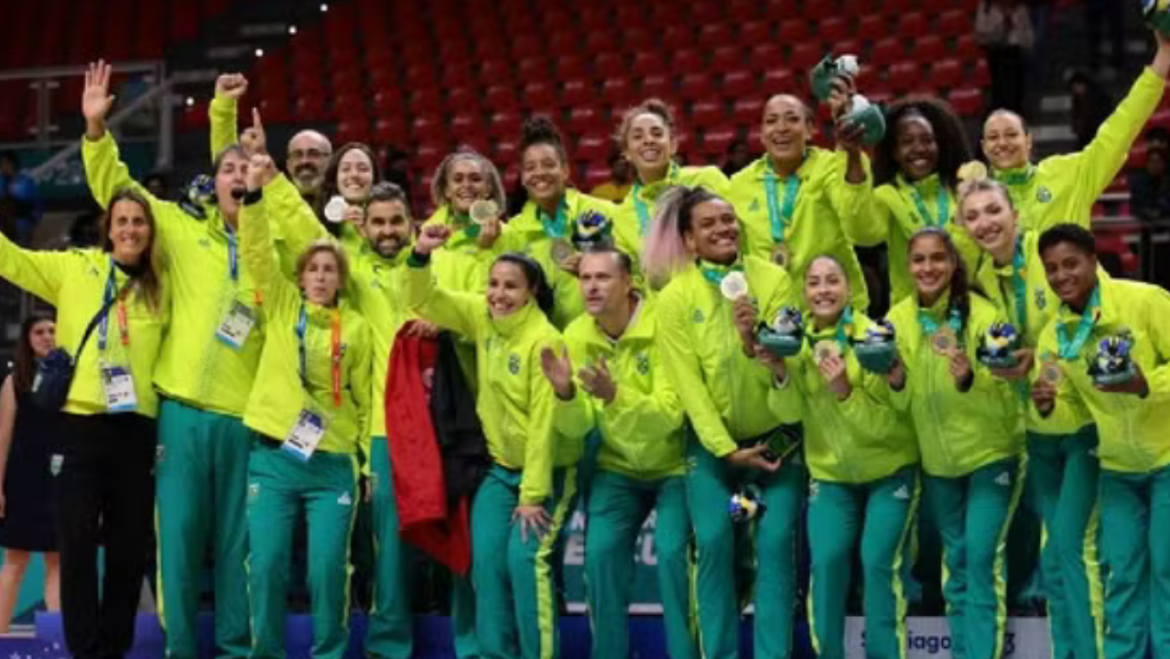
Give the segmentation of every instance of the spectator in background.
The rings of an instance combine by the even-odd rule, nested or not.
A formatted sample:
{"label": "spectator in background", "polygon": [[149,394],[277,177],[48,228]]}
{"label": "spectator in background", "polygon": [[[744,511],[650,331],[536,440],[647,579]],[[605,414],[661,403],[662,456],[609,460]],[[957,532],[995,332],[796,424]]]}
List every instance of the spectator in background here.
{"label": "spectator in background", "polygon": [[1145,220],[1161,220],[1170,218],[1170,176],[1167,172],[1167,166],[1170,161],[1170,151],[1163,147],[1154,147],[1147,152],[1146,165],[1144,169],[1132,172],[1129,177],[1129,186],[1131,195],[1130,206],[1132,216]]}
{"label": "spectator in background", "polygon": [[1072,99],[1071,121],[1077,142],[1077,150],[1084,150],[1092,141],[1101,125],[1112,113],[1114,106],[1113,99],[1091,72],[1083,69],[1072,69],[1065,74],[1065,81]]}
{"label": "spectator in background", "polygon": [[729,144],[722,170],[725,175],[729,178],[753,162],[753,158],[748,142],[743,139],[737,138]]}
{"label": "spectator in background", "polygon": [[44,600],[48,611],[60,611],[59,579],[60,575],[56,527],[57,513],[52,494],[50,455],[52,443],[59,434],[60,414],[45,411],[32,402],[30,394],[37,360],[46,357],[55,346],[55,322],[49,315],[34,314],[22,323],[12,373],[4,381],[0,393],[0,546],[4,546],[3,567],[0,571],[0,633],[7,633],[24,576],[33,552],[42,552],[45,566]]}
{"label": "spectator in background", "polygon": [[32,236],[34,228],[41,215],[41,202],[35,181],[28,175],[20,171],[19,156],[13,151],[4,151],[0,156],[0,231],[19,244],[27,246]]}
{"label": "spectator in background", "polygon": [[157,198],[162,199],[167,199],[169,190],[168,181],[166,175],[160,172],[155,172],[150,174],[143,180],[143,184],[150,193]]}
{"label": "spectator in background", "polygon": [[992,105],[1022,113],[1025,90],[1025,61],[1034,44],[1034,39],[1030,16],[1027,8],[1021,0],[982,0],[977,10],[975,25],[976,38],[985,49],[992,79]]}
{"label": "spectator in background", "polygon": [[631,165],[616,149],[609,157],[607,161],[611,172],[611,180],[594,187],[589,194],[595,197],[606,199],[615,203],[621,203],[632,187],[633,178]]}
{"label": "spectator in background", "polygon": [[1148,150],[1158,148],[1165,150],[1170,151],[1170,129],[1160,126],[1154,126],[1146,131],[1144,138],[1144,144]]}

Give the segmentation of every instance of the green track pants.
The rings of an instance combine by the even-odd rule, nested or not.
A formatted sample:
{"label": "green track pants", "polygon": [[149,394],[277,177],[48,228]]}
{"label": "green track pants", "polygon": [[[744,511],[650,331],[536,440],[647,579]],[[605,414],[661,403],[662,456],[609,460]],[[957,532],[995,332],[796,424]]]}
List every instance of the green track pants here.
{"label": "green track pants", "polygon": [[735,573],[736,567],[735,526],[728,512],[730,498],[740,484],[754,481],[759,485],[766,510],[753,522],[756,551],[756,573],[754,587],[754,656],[760,659],[787,659],[793,646],[793,612],[796,594],[796,561],[799,521],[805,490],[806,471],[798,452],[775,474],[749,473],[737,470],[707,451],[692,434],[688,446],[687,499],[697,547],[697,571],[696,594],[701,650],[706,659],[737,659],[739,655],[739,610]]}
{"label": "green track pants", "polygon": [[1102,584],[1097,546],[1100,518],[1098,503],[1099,464],[1096,455],[1097,438],[1095,426],[1089,426],[1076,434],[1062,436],[1028,435],[1028,486],[1039,505],[1044,524],[1044,539],[1041,557],[1044,590],[1047,600],[1054,659],[1102,659],[1104,617]]}
{"label": "green track pants", "polygon": [[249,462],[247,509],[250,534],[250,547],[247,566],[253,637],[252,659],[273,659],[286,657],[284,645],[288,590],[294,527],[299,516],[305,516],[307,531],[307,571],[314,636],[312,655],[315,659],[341,659],[348,645],[349,583],[350,568],[349,557],[350,539],[357,506],[357,462],[353,455],[317,452],[306,462],[269,442],[260,441],[252,450]]}
{"label": "green track pants", "polygon": [[954,478],[924,477],[924,497],[926,511],[934,520],[943,544],[943,590],[952,637],[952,656],[956,659],[1000,659],[1003,652],[1007,616],[1006,603],[1006,539],[1013,515],[1022,493],[1024,481],[1022,469],[1025,459],[1021,457],[988,464],[965,476]]}
{"label": "green track pants", "polygon": [[697,659],[699,655],[693,627],[690,623],[690,584],[688,562],[690,523],[687,511],[685,479],[681,476],[649,481],[639,480],[613,472],[599,471],[593,476],[588,504],[585,558],[586,591],[593,634],[592,657],[596,659],[623,659],[629,656],[628,611],[634,579],[634,558],[638,536],[645,519],[653,510],[656,514],[654,542],[667,648],[672,659]]}
{"label": "green track pants", "polygon": [[1148,656],[1158,659],[1170,659],[1170,465],[1147,474],[1131,474],[1102,470],[1100,480],[1102,548],[1102,560],[1105,571],[1105,607],[1106,615],[1105,656],[1109,659],[1141,659]]}
{"label": "green track pants", "polygon": [[541,538],[530,532],[523,538],[521,524],[512,520],[518,503],[521,472],[496,465],[490,470],[476,494],[472,509],[472,569],[476,606],[476,634],[483,659],[551,659],[559,656],[558,603],[554,574],[560,567],[558,563],[561,536],[575,503],[576,478],[573,468],[558,468],[554,473],[554,493],[544,503],[552,522]]}
{"label": "green track pants", "polygon": [[159,616],[166,633],[166,656],[173,659],[195,659],[198,650],[196,625],[204,559],[209,543],[214,551],[215,643],[219,657],[245,658],[250,652],[247,577],[244,565],[248,550],[246,501],[248,460],[252,434],[238,418],[206,411],[165,398],[160,405],[158,457],[156,471],[157,503]]}
{"label": "green track pants", "polygon": [[811,582],[808,609],[814,649],[820,659],[846,659],[844,642],[847,599],[851,584],[854,550],[859,533],[863,579],[865,626],[865,654],[868,659],[904,659],[907,639],[905,621],[906,607],[902,579],[910,537],[921,489],[918,466],[906,466],[892,475],[870,483],[854,484],[814,481],[810,485],[808,524],[811,558]]}

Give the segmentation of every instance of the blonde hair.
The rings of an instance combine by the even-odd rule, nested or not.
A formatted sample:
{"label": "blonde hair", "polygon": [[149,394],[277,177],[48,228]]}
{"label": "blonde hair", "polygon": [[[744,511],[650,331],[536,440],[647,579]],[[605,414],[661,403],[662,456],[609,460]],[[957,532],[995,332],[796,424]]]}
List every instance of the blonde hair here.
{"label": "blonde hair", "polygon": [[350,272],[348,259],[344,251],[336,240],[331,238],[320,238],[312,242],[299,256],[296,263],[297,282],[299,286],[309,262],[317,253],[327,252],[333,255],[337,264],[339,279],[338,295],[348,287]]}
{"label": "blonde hair", "polygon": [[482,174],[487,178],[491,193],[491,198],[502,212],[507,208],[505,191],[499,171],[489,159],[471,148],[462,147],[445,157],[436,170],[431,182],[431,198],[435,208],[441,208],[447,205],[447,178],[454,164],[461,161],[470,161],[476,163]]}

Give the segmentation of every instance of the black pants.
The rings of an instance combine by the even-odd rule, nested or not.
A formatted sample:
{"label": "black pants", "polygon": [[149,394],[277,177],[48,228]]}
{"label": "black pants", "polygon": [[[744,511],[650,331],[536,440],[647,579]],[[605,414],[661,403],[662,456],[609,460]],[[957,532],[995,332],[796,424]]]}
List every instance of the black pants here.
{"label": "black pants", "polygon": [[[135,414],[79,416],[65,413],[64,429],[51,463],[59,509],[62,614],[68,651],[78,659],[123,657],[133,644],[135,618],[145,571],[153,515],[156,430],[155,420]],[[105,563],[100,602],[97,566],[98,544],[105,545]]]}

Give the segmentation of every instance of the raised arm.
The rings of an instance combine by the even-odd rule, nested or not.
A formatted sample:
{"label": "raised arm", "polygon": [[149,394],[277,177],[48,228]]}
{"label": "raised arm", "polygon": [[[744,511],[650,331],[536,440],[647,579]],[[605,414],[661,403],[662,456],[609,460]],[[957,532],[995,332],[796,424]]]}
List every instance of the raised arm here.
{"label": "raised arm", "polygon": [[223,150],[237,143],[237,125],[238,103],[248,88],[247,79],[240,73],[218,75],[215,84],[215,95],[208,108],[210,127],[210,157],[213,162]]}
{"label": "raised arm", "polygon": [[53,305],[57,304],[58,295],[70,261],[76,258],[75,253],[56,251],[35,251],[22,248],[13,243],[4,235],[0,233],[0,276],[20,288],[40,298]]}
{"label": "raised arm", "polygon": [[300,294],[296,285],[286,279],[281,273],[276,259],[267,204],[264,198],[267,185],[276,176],[275,167],[270,157],[255,154],[250,161],[247,179],[247,191],[240,215],[240,251],[250,274],[262,292],[266,305],[271,305],[278,309],[295,307],[300,301]]}
{"label": "raised arm", "polygon": [[408,260],[408,265],[405,277],[405,299],[407,307],[424,319],[469,338],[476,338],[478,330],[477,320],[484,312],[485,304],[481,296],[450,291],[437,285],[431,268],[432,252],[446,241],[450,232],[444,225],[430,225],[423,229]]}

